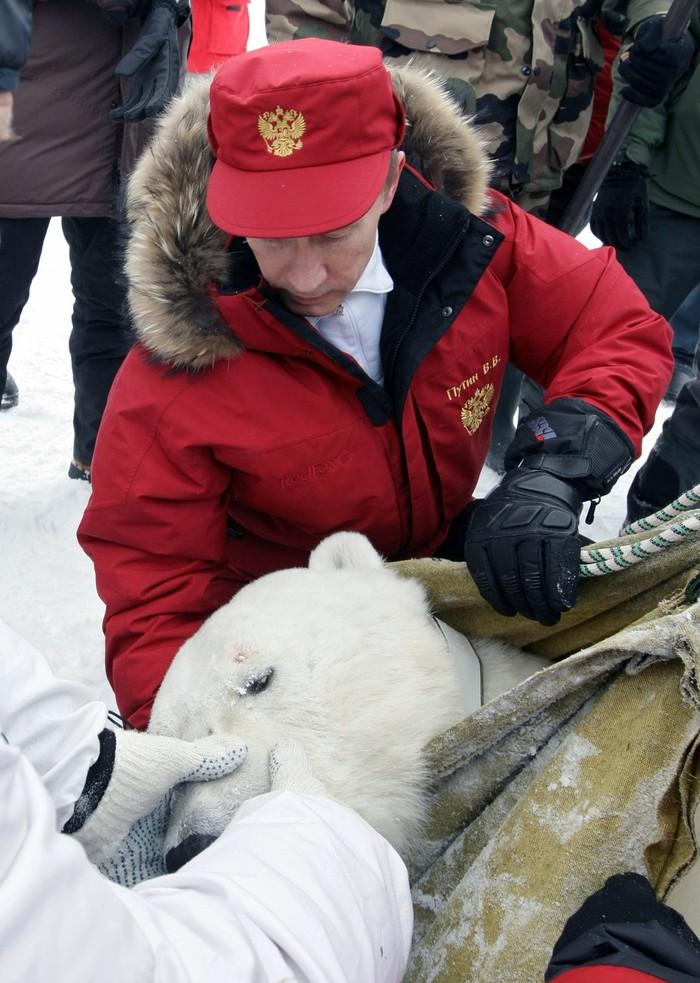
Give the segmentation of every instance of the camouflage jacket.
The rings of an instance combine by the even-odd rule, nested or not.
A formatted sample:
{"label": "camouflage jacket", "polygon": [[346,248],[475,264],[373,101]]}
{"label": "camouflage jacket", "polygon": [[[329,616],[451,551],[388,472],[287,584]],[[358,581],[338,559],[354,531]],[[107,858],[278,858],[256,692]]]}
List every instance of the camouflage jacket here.
{"label": "camouflage jacket", "polygon": [[590,120],[594,79],[604,60],[593,25],[598,17],[619,35],[633,29],[644,17],[668,10],[669,0],[429,0],[266,0],[267,31],[270,42],[311,35],[380,46],[389,64],[411,60],[414,65],[425,66],[442,76],[466,112],[473,115],[495,165],[492,184],[530,211],[543,212],[551,191],[561,185],[561,172],[577,160]]}

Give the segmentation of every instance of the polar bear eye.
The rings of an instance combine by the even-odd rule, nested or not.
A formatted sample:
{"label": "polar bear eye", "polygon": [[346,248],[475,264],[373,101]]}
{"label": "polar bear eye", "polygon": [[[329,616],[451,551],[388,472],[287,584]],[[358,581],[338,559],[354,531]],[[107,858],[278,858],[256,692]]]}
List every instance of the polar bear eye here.
{"label": "polar bear eye", "polygon": [[264,667],[266,668],[257,669],[249,674],[244,683],[244,692],[247,694],[255,694],[261,692],[266,689],[274,673],[273,667]]}

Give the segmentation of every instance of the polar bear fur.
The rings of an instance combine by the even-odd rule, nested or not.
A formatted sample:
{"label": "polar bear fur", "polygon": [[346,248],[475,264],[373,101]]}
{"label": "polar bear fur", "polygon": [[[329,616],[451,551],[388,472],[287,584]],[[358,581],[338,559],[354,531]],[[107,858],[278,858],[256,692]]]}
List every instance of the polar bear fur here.
{"label": "polar bear fur", "polygon": [[[268,753],[278,741],[293,740],[305,749],[314,774],[331,795],[353,807],[406,857],[426,815],[430,785],[424,749],[430,739],[463,717],[462,696],[444,636],[436,626],[421,584],[398,576],[386,566],[364,535],[340,532],[324,540],[311,554],[308,568],[277,571],[250,584],[212,615],[178,652],[156,696],[149,731],[192,740],[216,731],[236,734],[248,743],[248,759],[229,779],[185,786],[175,794],[166,851],[192,837],[217,837],[244,799],[269,790]],[[499,691],[509,688],[543,665],[543,660],[517,652],[516,666],[506,658],[496,671]],[[492,649],[489,659],[503,655],[503,647]]]}

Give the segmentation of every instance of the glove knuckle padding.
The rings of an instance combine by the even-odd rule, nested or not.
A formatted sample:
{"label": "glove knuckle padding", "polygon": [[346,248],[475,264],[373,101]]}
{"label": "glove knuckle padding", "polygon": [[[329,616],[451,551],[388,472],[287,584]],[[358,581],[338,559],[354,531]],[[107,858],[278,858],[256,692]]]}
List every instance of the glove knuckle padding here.
{"label": "glove knuckle padding", "polygon": [[[559,612],[571,606],[571,574],[564,576],[558,567],[560,560],[570,562],[574,556],[574,582],[578,566],[578,516],[582,498],[570,484],[544,471],[520,469],[507,473],[499,486],[472,511],[465,546],[466,562],[480,592],[501,614],[517,613],[550,624],[558,620]],[[574,551],[555,548],[560,540],[571,540]]]}

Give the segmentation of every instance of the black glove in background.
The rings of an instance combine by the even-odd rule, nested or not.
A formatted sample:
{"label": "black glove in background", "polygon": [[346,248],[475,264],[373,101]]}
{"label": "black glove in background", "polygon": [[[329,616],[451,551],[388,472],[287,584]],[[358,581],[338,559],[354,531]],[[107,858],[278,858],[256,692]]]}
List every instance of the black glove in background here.
{"label": "black glove in background", "polygon": [[590,222],[590,227],[593,234],[605,244],[624,249],[630,249],[638,242],[644,240],[648,233],[648,205],[646,169],[626,158],[622,161],[613,164],[601,186],[593,205]]}
{"label": "black glove in background", "polygon": [[465,543],[465,557],[469,571],[483,597],[501,614],[511,616],[517,613],[546,625],[555,625],[563,612],[573,607],[576,600],[580,558],[580,544],[578,536],[578,519],[582,503],[580,495],[570,484],[546,472],[532,469],[516,469],[506,474],[499,485],[484,499],[474,504],[470,512]]}
{"label": "black glove in background", "polygon": [[656,15],[644,20],[637,29],[633,45],[620,59],[619,72],[624,81],[628,83],[621,91],[621,95],[629,101],[643,107],[653,107],[663,102],[676,82],[688,68],[695,49],[695,44],[687,31],[675,40],[662,40],[663,16]]}
{"label": "black glove in background", "polygon": [[148,5],[149,0],[89,0],[87,1],[100,8],[105,15],[114,23],[121,25],[125,24],[128,19],[141,14]]}
{"label": "black glove in background", "polygon": [[174,0],[154,0],[137,40],[131,49],[116,66],[114,74],[129,79],[128,99],[110,113],[115,121],[137,121],[156,115],[163,109],[178,87],[180,75],[180,55],[178,43],[178,22],[181,5]]}

